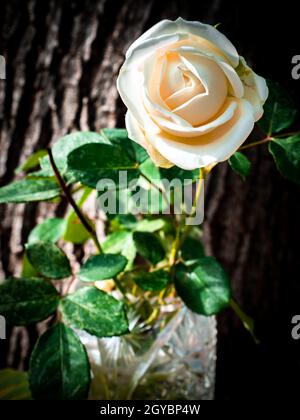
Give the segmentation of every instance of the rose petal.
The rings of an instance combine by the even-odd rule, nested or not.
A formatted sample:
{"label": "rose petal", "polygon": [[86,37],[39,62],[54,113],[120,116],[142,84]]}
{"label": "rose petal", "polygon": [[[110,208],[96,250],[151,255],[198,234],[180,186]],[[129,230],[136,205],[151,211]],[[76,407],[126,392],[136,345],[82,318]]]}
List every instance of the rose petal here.
{"label": "rose petal", "polygon": [[243,84],[240,78],[234,68],[223,60],[211,54],[203,53],[205,52],[200,51],[194,47],[188,46],[183,46],[175,50],[179,53],[184,57],[186,57],[193,64],[193,60],[189,57],[192,55],[197,56],[202,56],[212,60],[218,64],[225,74],[229,81],[231,86],[231,94],[238,98],[242,98],[244,95],[244,89]]}
{"label": "rose petal", "polygon": [[194,126],[198,126],[209,120],[218,112],[225,102],[228,90],[227,80],[223,72],[215,62],[202,56],[197,56],[197,60],[190,61],[183,57],[182,59],[187,68],[196,75],[205,87],[205,93],[196,94],[192,98],[173,110],[174,113],[187,121]]}
{"label": "rose petal", "polygon": [[173,166],[173,164],[163,157],[147,140],[142,130],[139,126],[137,122],[128,110],[125,117],[126,126],[128,133],[128,137],[132,140],[139,144],[146,149],[153,162],[160,167],[168,168]]}
{"label": "rose petal", "polygon": [[184,126],[191,127],[191,124],[190,124],[180,117],[173,113],[171,111],[168,106],[165,102],[161,97],[160,93],[161,81],[162,81],[163,69],[165,65],[165,57],[160,57],[156,58],[152,57],[145,62],[144,71],[144,75],[143,98],[143,102],[151,117],[156,115],[180,125]]}
{"label": "rose petal", "polygon": [[267,84],[265,79],[262,77],[258,75],[252,70],[250,71],[252,71],[255,82],[255,87],[256,85],[257,92],[260,98],[263,103],[267,100],[269,92]]}
{"label": "rose petal", "polygon": [[148,139],[159,152],[163,156],[170,160],[173,164],[187,170],[192,170],[198,168],[207,166],[217,162],[226,160],[231,156],[246,139],[252,131],[254,125],[254,121],[252,107],[249,102],[240,98],[237,102],[238,106],[234,116],[229,122],[214,130],[198,138],[188,139],[181,141],[179,137],[171,136],[164,132],[154,135],[147,132]]}
{"label": "rose petal", "polygon": [[[155,76],[152,77],[153,84],[158,84],[158,88],[161,96],[163,100],[164,100],[170,96],[175,92],[180,90],[184,88],[185,84],[183,74],[179,69],[180,62],[179,57],[177,53],[173,54],[166,53],[164,57],[164,62],[165,64],[162,69],[161,77],[159,80],[155,79]],[[145,68],[148,67],[146,63]]]}
{"label": "rose petal", "polygon": [[142,88],[144,81],[144,77],[140,67],[142,62],[150,55],[153,55],[157,50],[177,41],[180,37],[180,35],[174,35],[167,35],[159,37],[154,40],[146,40],[133,50],[126,60],[119,73],[117,81],[117,88],[122,99],[126,106],[130,110],[141,125],[146,124],[148,129],[153,129],[150,119],[144,117],[144,107],[142,97]]}
{"label": "rose petal", "polygon": [[245,92],[244,97],[252,104],[255,121],[261,118],[263,114],[263,105],[266,100],[268,96],[268,88],[265,79],[255,73],[247,64],[244,58],[240,56],[240,62],[241,68],[240,70],[241,74],[241,78],[244,83],[245,88]]}
{"label": "rose petal", "polygon": [[182,104],[189,101],[191,99],[196,95],[201,94],[207,94],[206,88],[203,84],[192,72],[185,68],[181,68],[179,67],[177,72],[181,72],[184,76],[183,76],[186,80],[185,86],[178,90],[165,99],[166,104],[172,109],[179,107]]}
{"label": "rose petal", "polygon": [[166,119],[161,118],[157,116],[152,116],[154,122],[158,124],[161,129],[172,135],[184,138],[198,137],[213,130],[221,125],[226,123],[232,118],[237,107],[237,102],[233,99],[229,98],[220,112],[209,122],[198,127],[192,127],[194,126],[186,127],[175,123]]}
{"label": "rose petal", "polygon": [[126,58],[130,56],[135,49],[139,47],[140,44],[146,40],[158,37],[159,36],[167,34],[192,34],[205,40],[219,48],[235,67],[239,64],[239,57],[235,48],[228,38],[212,26],[195,21],[187,21],[179,17],[176,21],[164,20],[158,23],[148,30],[131,45],[127,52]]}
{"label": "rose petal", "polygon": [[250,104],[251,102],[253,112],[254,120],[257,121],[262,117],[263,113],[263,104],[260,99],[257,93],[253,87],[245,86],[245,93],[244,98],[249,101]]}
{"label": "rose petal", "polygon": [[145,106],[151,116],[151,117],[154,121],[156,116],[157,116],[168,121],[170,121],[183,127],[193,127],[190,123],[186,121],[182,118],[152,101],[146,89],[145,89],[143,98]]}

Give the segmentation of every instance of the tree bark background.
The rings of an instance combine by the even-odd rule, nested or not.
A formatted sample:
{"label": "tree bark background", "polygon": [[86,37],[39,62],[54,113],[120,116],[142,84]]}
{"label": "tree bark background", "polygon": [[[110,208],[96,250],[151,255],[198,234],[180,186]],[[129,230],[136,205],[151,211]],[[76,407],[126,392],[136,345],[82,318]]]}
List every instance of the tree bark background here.
{"label": "tree bark background", "polygon": [[[123,127],[125,109],[116,91],[116,78],[127,48],[142,32],[161,19],[179,17],[215,24],[221,22],[221,28],[260,75],[280,81],[292,91],[300,94],[300,83],[291,79],[291,57],[297,53],[296,13],[292,9],[292,2],[284,8],[273,5],[273,16],[257,2],[235,4],[223,1],[151,0],[43,1],[2,0],[0,7],[0,54],[5,56],[7,64],[6,80],[0,80],[0,186],[5,185],[14,178],[14,169],[31,153],[52,143],[61,136],[76,130],[99,130],[104,127]],[[230,170],[227,164],[220,164],[213,172],[206,187],[205,244],[208,253],[217,257],[231,276],[235,296],[246,311],[256,319],[261,345],[256,346],[235,316],[228,309],[219,318],[219,331],[216,398],[221,400],[254,397],[258,399],[271,395],[292,395],[296,390],[291,386],[300,373],[299,344],[290,339],[291,317],[300,312],[299,253],[300,189],[280,177],[265,146],[246,152],[252,163],[252,174],[245,183]],[[65,205],[32,204],[0,206],[0,279],[20,272],[22,247],[30,231],[37,222],[50,215],[63,215]],[[28,350],[37,337],[36,328],[16,330],[10,340],[0,341],[0,365],[21,368],[28,364]]]}

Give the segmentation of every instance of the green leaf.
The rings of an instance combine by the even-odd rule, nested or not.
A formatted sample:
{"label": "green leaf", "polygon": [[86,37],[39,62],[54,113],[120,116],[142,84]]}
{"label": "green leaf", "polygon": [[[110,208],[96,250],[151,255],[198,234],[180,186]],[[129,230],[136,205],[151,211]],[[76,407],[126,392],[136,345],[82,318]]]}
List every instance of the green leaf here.
{"label": "green leaf", "polygon": [[43,241],[39,241],[27,245],[26,250],[29,261],[36,270],[42,275],[48,278],[55,279],[62,279],[71,276],[71,269],[69,261],[67,257],[60,248],[59,248],[54,244],[50,242]]}
{"label": "green leaf", "polygon": [[0,314],[4,316],[9,324],[14,325],[26,325],[44,320],[45,319],[55,312],[59,302],[59,295],[54,287],[50,284],[41,279],[18,279],[12,278],[4,282],[0,287]]}
{"label": "green leaf", "polygon": [[102,244],[102,248],[105,253],[109,253],[116,254],[120,253],[127,258],[128,262],[126,269],[130,269],[136,256],[136,249],[135,244],[133,240],[133,234],[128,231],[117,231],[107,236],[106,240]]}
{"label": "green leaf", "polygon": [[86,331],[89,333],[98,337],[109,337],[122,335],[128,333],[128,324],[124,304],[106,293],[93,287],[85,287],[72,294],[65,297],[61,303],[61,310],[65,321],[75,328],[81,329]]}
{"label": "green leaf", "polygon": [[87,281],[87,282],[111,279],[124,270],[126,266],[128,261],[124,256],[116,254],[101,254],[94,256],[90,257],[81,268],[78,277],[81,281]]}
{"label": "green leaf", "polygon": [[158,168],[153,162],[150,158],[143,162],[143,163],[140,167],[141,172],[154,182],[155,184],[159,184],[160,180],[164,179],[170,182],[175,179],[179,180],[183,183],[184,181],[188,184],[193,182],[199,179],[199,169],[188,171],[190,170],[185,170],[178,167],[174,166],[168,169],[164,168]]}
{"label": "green leaf", "polygon": [[146,160],[140,165],[140,172],[153,182],[155,185],[159,185],[161,181],[161,177],[160,168],[155,165],[153,161],[150,158]]}
{"label": "green leaf", "polygon": [[140,288],[146,291],[151,291],[155,292],[163,290],[168,284],[170,280],[169,274],[166,271],[162,270],[156,270],[158,271],[151,272],[141,271],[134,274],[133,279]]}
{"label": "green leaf", "polygon": [[196,181],[199,179],[199,169],[191,170],[185,170],[180,168],[176,166],[174,166],[168,169],[164,168],[160,168],[160,171],[162,179],[166,179],[170,181],[175,180],[173,179],[178,179],[183,183],[187,185]]}
{"label": "green leaf", "polygon": [[31,232],[28,238],[28,243],[32,243],[40,241],[47,241],[55,243],[63,236],[66,229],[66,221],[61,218],[50,218],[35,227]]}
{"label": "green leaf", "polygon": [[190,236],[186,238],[181,248],[181,254],[182,258],[186,261],[195,260],[197,260],[205,256],[204,246],[199,237],[198,238],[196,234]]}
{"label": "green leaf", "polygon": [[128,229],[130,230],[135,228],[137,224],[137,221],[135,216],[131,214],[123,214],[111,215],[107,214],[110,224],[109,228],[113,231],[125,230]]}
{"label": "green leaf", "polygon": [[59,323],[44,333],[39,339],[35,347],[31,356],[29,374],[29,382],[34,400],[85,400],[88,395],[90,383],[90,367],[86,351],[79,339],[72,330],[63,324]]}
{"label": "green leaf", "polygon": [[145,149],[135,142],[129,139],[127,131],[124,129],[106,129],[101,130],[101,134],[112,144],[122,148],[125,153],[134,161],[140,163],[144,162],[149,156]]}
{"label": "green leaf", "polygon": [[[65,233],[63,237],[64,240],[75,244],[82,244],[86,242],[91,237],[90,235],[82,224],[75,212],[72,212],[68,217],[67,221],[66,222],[67,224]],[[93,222],[89,220],[90,225],[93,226]],[[88,220],[87,216],[85,215],[86,220]]]}
{"label": "green leaf", "polygon": [[[107,141],[100,134],[93,132],[77,132],[65,136],[56,141],[52,147],[52,153],[57,167],[62,175],[66,175],[67,169],[67,158],[70,153],[74,150],[83,145],[93,143],[106,143]],[[43,175],[52,176],[54,175],[48,155],[40,160]]]}
{"label": "green leaf", "polygon": [[243,154],[239,152],[236,152],[229,158],[228,162],[231,167],[235,173],[236,172],[239,175],[244,179],[249,175],[251,167],[251,163],[247,157]]}
{"label": "green leaf", "polygon": [[223,269],[215,259],[211,257],[205,257],[197,261],[199,262],[192,272],[187,272],[186,268],[181,266],[176,270],[175,279],[175,286],[178,294],[182,299],[189,309],[197,313],[209,316],[217,313],[229,305],[231,293],[229,278]]}
{"label": "green leaf", "polygon": [[[115,144],[119,146],[121,146],[123,142],[126,142],[126,140],[130,140],[130,144],[134,142],[128,138],[128,134],[126,129],[120,128],[111,128],[113,129],[108,128],[104,128],[101,132],[101,133],[107,140],[110,144]],[[126,143],[127,147],[128,143]]]}
{"label": "green leaf", "polygon": [[143,219],[143,220],[137,223],[135,227],[135,231],[144,232],[150,232],[152,233],[158,231],[162,229],[166,226],[166,221],[163,219],[152,219],[154,220],[148,219]]}
{"label": "green leaf", "polygon": [[[128,217],[129,215],[134,216],[135,212],[133,203],[131,199],[131,195],[132,193],[131,188],[125,188],[113,189],[116,186],[112,185],[107,185],[103,182],[98,185],[97,198],[97,203],[98,207],[104,211],[110,220],[115,218]],[[135,188],[138,182],[134,182],[133,185],[133,189]],[[121,182],[121,187],[123,186]],[[132,186],[130,183],[130,187]]]}
{"label": "green leaf", "polygon": [[127,186],[126,182],[122,183],[119,178],[119,171],[127,171],[127,182],[139,177],[138,164],[123,152],[121,148],[115,146],[104,144],[88,144],[78,148],[68,155],[68,171],[72,173],[75,180],[80,182],[83,184],[95,189],[98,183],[102,179],[109,179],[114,181],[117,188],[122,188]]}
{"label": "green leaf", "polygon": [[272,155],[274,159],[277,168],[282,176],[300,185],[300,135],[296,135],[291,137],[279,139],[275,139],[269,142],[269,151]]}
{"label": "green leaf", "polygon": [[264,113],[258,124],[265,133],[269,135],[273,133],[277,133],[289,127],[294,121],[296,117],[297,113],[294,103],[289,92],[276,82],[269,81],[267,82],[269,90],[269,95],[267,100],[264,106]]}
{"label": "green leaf", "polygon": [[51,199],[60,195],[60,188],[56,182],[48,179],[23,179],[25,180],[16,181],[10,184],[0,188],[0,203],[18,203],[47,200]]}
{"label": "green leaf", "polygon": [[0,371],[0,400],[31,400],[31,394],[28,382],[27,373],[11,369],[4,369]]}
{"label": "green leaf", "polygon": [[47,151],[45,150],[39,150],[31,155],[28,159],[15,170],[15,173],[19,173],[28,171],[38,166],[39,166],[40,159],[47,155]]}
{"label": "green leaf", "polygon": [[27,256],[26,251],[23,256],[22,269],[21,277],[26,278],[32,278],[39,277],[39,274],[34,268],[29,261]]}
{"label": "green leaf", "polygon": [[128,231],[122,230],[124,231],[121,231],[115,232],[107,236],[105,240],[102,244],[103,251],[106,253],[113,253],[113,254],[122,252],[123,249],[126,242],[131,235],[132,234]]}
{"label": "green leaf", "polygon": [[141,184],[141,179],[136,186],[131,192],[130,205],[134,212],[136,212],[136,208],[140,214],[151,214],[155,215],[160,214],[164,214],[168,213],[169,205],[166,201],[161,193],[157,188],[153,187],[149,188],[147,185],[147,188],[143,188]]}
{"label": "green leaf", "polygon": [[[139,181],[137,192],[133,188],[131,202],[136,195],[143,204],[141,207],[139,202],[137,202],[142,209],[142,213],[155,214],[167,214],[170,203],[171,201],[172,204],[174,195],[179,197],[183,194],[183,190],[185,186],[189,185],[199,179],[199,170],[187,171],[181,169],[177,167],[173,167],[169,169],[158,168],[151,159],[147,159],[140,167],[140,171],[142,175]],[[160,192],[162,191],[166,192],[163,194]],[[175,204],[180,204],[175,201]]]}
{"label": "green leaf", "polygon": [[[138,184],[135,189],[132,189],[132,202],[137,192],[138,193],[138,197],[144,204],[145,208],[142,209],[142,213],[156,214],[163,213],[167,209],[167,205],[164,195],[160,192],[165,190],[165,186],[162,181],[161,177],[160,168],[157,167],[151,159],[148,159],[140,165],[140,171],[143,176],[140,179]],[[138,201],[137,203],[140,208],[140,202]]]}
{"label": "green leaf", "polygon": [[138,252],[141,256],[147,260],[149,260],[152,264],[156,264],[165,258],[165,251],[163,247],[159,238],[155,234],[147,232],[134,232],[133,237],[134,242],[136,246]]}
{"label": "green leaf", "polygon": [[[158,214],[166,213],[168,208],[170,197],[167,197],[167,203],[165,198],[167,194],[163,195],[160,191],[165,191],[165,187],[168,188],[168,185],[166,185],[162,182],[162,178],[160,170],[153,162],[151,159],[147,159],[140,167],[140,171],[143,176],[139,181],[139,182],[135,189],[132,189],[132,196],[131,201],[135,201],[134,198],[136,195],[140,199],[137,201],[138,207],[141,207],[141,213]],[[141,206],[141,201],[145,205]]]}

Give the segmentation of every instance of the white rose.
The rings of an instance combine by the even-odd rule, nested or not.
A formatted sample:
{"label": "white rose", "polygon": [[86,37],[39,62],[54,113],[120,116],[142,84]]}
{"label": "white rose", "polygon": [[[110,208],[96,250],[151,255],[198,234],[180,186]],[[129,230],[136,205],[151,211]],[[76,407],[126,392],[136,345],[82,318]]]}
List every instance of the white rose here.
{"label": "white rose", "polygon": [[176,165],[184,169],[194,169],[211,165],[229,158],[245,140],[253,129],[254,124],[263,114],[262,106],[268,95],[268,91],[265,80],[250,69],[229,40],[213,26],[196,22],[190,22],[179,18],[175,21],[164,20],[155,25],[134,42],[127,51],[125,62],[120,71],[117,83],[119,92],[128,109],[126,116],[126,126],[130,138],[144,147],[157,165],[161,167],[168,167]]}

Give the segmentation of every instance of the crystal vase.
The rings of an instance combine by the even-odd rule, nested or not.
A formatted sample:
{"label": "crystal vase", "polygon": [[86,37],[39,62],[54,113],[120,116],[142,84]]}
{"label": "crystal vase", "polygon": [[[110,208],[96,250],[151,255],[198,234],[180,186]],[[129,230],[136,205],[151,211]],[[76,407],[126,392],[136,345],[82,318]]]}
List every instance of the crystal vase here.
{"label": "crystal vase", "polygon": [[216,321],[214,317],[204,317],[191,312],[183,306],[172,317],[165,326],[158,320],[156,325],[150,327],[139,321],[139,317],[133,313],[129,313],[130,334],[120,337],[98,339],[85,333],[80,333],[81,338],[87,349],[92,368],[92,384],[90,394],[90,399],[99,400],[116,400],[120,399],[135,400],[211,400],[214,396],[215,369],[216,359]]}

